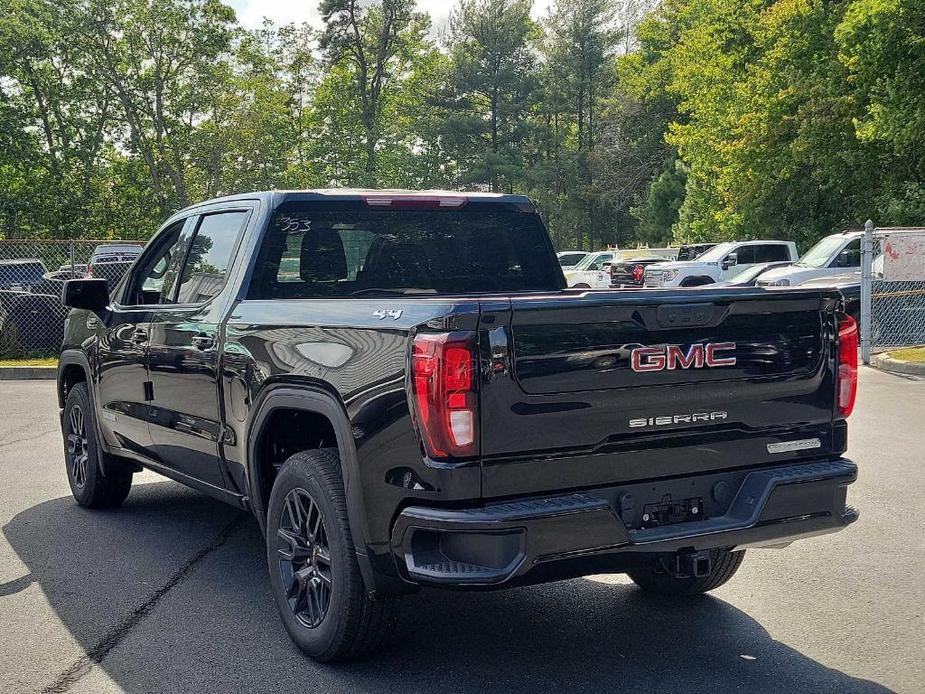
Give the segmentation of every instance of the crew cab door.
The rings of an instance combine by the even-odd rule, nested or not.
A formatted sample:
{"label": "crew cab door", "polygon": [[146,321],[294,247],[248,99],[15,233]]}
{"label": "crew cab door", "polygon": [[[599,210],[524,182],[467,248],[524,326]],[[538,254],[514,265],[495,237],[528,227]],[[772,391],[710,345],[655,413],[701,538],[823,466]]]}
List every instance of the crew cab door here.
{"label": "crew cab door", "polygon": [[148,339],[151,316],[171,287],[171,268],[180,264],[186,220],[180,220],[168,226],[155,236],[122,284],[114,290],[111,310],[100,317],[94,316],[87,320],[101,321],[97,329],[98,382],[96,388],[100,428],[109,446],[129,450],[149,458],[153,457],[148,423],[150,416],[150,386],[147,367]]}
{"label": "crew cab door", "polygon": [[221,208],[197,216],[185,231],[184,259],[173,283],[173,291],[156,309],[151,317],[148,346],[148,365],[153,396],[150,421],[151,437],[155,451],[161,463],[180,473],[217,487],[226,486],[220,459],[220,443],[222,428],[218,384],[220,325],[229,301],[228,275],[247,219],[251,211],[251,207],[238,205],[231,208]]}

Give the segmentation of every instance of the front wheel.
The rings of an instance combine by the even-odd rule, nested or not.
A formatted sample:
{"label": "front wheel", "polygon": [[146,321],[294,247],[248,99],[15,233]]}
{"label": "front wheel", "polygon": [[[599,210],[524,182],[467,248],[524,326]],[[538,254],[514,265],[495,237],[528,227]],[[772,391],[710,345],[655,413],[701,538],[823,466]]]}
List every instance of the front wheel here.
{"label": "front wheel", "polygon": [[669,573],[665,562],[655,562],[649,566],[628,571],[629,576],[642,590],[667,595],[686,596],[700,594],[715,589],[727,582],[736,572],[744,559],[745,551],[732,551],[721,549],[710,550],[711,568],[708,574],[700,577],[676,578]]}
{"label": "front wheel", "polygon": [[68,392],[62,420],[68,481],[73,495],[79,505],[90,508],[109,508],[119,506],[128,496],[132,482],[132,470],[116,463],[106,466],[106,475],[102,473],[99,462],[102,455],[98,442],[95,415],[86,383],[78,383]]}
{"label": "front wheel", "polygon": [[379,648],[390,630],[394,600],[370,600],[364,586],[348,522],[347,508],[338,455],[335,449],[321,449],[294,454],[286,461],[275,480],[270,498],[267,521],[267,555],[272,591],[282,620],[289,635],[302,651],[316,660],[330,662],[359,658]]}

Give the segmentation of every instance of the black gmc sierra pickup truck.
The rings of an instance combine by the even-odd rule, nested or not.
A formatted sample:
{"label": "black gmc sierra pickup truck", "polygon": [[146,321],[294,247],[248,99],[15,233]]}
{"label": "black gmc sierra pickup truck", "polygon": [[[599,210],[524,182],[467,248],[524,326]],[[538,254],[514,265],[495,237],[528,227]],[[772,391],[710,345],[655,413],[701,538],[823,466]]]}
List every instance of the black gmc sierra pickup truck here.
{"label": "black gmc sierra pickup truck", "polygon": [[62,292],[69,308],[58,382],[69,484],[79,505],[111,508],[126,499],[134,472],[146,467],[253,513],[265,537],[270,582],[285,628],[304,653],[325,661],[359,657],[377,647],[388,630],[397,596],[425,585],[462,589],[500,588],[605,572],[626,572],[643,590],[686,595],[714,589],[734,575],[748,547],[781,547],[797,539],[839,530],[858,518],[845,499],[857,467],[843,457],[857,378],[857,329],[834,290],[723,288],[605,291],[568,290],[543,223],[529,198],[512,195],[391,191],[326,190],[248,194],[214,200],[182,210],[166,222],[122,281],[110,292],[104,279],[71,280]]}

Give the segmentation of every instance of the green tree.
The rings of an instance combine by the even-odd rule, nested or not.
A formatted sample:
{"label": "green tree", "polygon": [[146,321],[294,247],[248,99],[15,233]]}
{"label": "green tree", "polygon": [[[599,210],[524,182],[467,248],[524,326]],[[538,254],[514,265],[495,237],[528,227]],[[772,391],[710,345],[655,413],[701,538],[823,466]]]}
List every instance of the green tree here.
{"label": "green tree", "polygon": [[320,44],[331,66],[348,65],[354,88],[365,138],[365,184],[376,185],[378,177],[377,152],[383,129],[383,108],[393,82],[400,79],[406,72],[415,52],[421,45],[429,26],[428,16],[414,11],[414,0],[383,0],[363,7],[358,0],[321,0],[320,9],[325,25]]}
{"label": "green tree", "polygon": [[487,184],[492,191],[512,190],[515,182],[522,179],[522,161],[520,147],[527,135],[526,115],[535,86],[534,57],[528,45],[529,39],[536,34],[537,28],[530,17],[531,0],[462,0],[451,15],[448,45],[452,62],[443,101],[447,116],[445,135],[451,152],[455,153],[463,184]]}

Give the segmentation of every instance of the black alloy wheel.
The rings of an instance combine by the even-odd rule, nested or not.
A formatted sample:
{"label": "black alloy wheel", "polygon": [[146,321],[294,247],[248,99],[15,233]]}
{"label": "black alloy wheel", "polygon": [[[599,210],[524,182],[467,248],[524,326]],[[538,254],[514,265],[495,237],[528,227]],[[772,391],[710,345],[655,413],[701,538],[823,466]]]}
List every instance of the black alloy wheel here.
{"label": "black alloy wheel", "polygon": [[278,563],[281,582],[286,589],[287,601],[290,609],[297,620],[310,629],[320,625],[326,616],[331,601],[332,587],[331,559],[323,513],[306,490],[298,488],[292,490],[286,495],[280,514],[277,536]]}
{"label": "black alloy wheel", "polygon": [[67,395],[61,421],[65,453],[65,464],[68,480],[73,496],[79,505],[90,508],[112,508],[120,505],[128,495],[132,484],[133,468],[124,461],[108,455],[101,450],[97,436],[97,426],[93,404],[86,382],[74,384]]}
{"label": "black alloy wheel", "polygon": [[83,489],[87,483],[89,452],[89,443],[87,435],[87,423],[82,408],[75,404],[70,410],[68,420],[68,428],[66,436],[67,444],[68,463],[74,485],[79,489]]}

